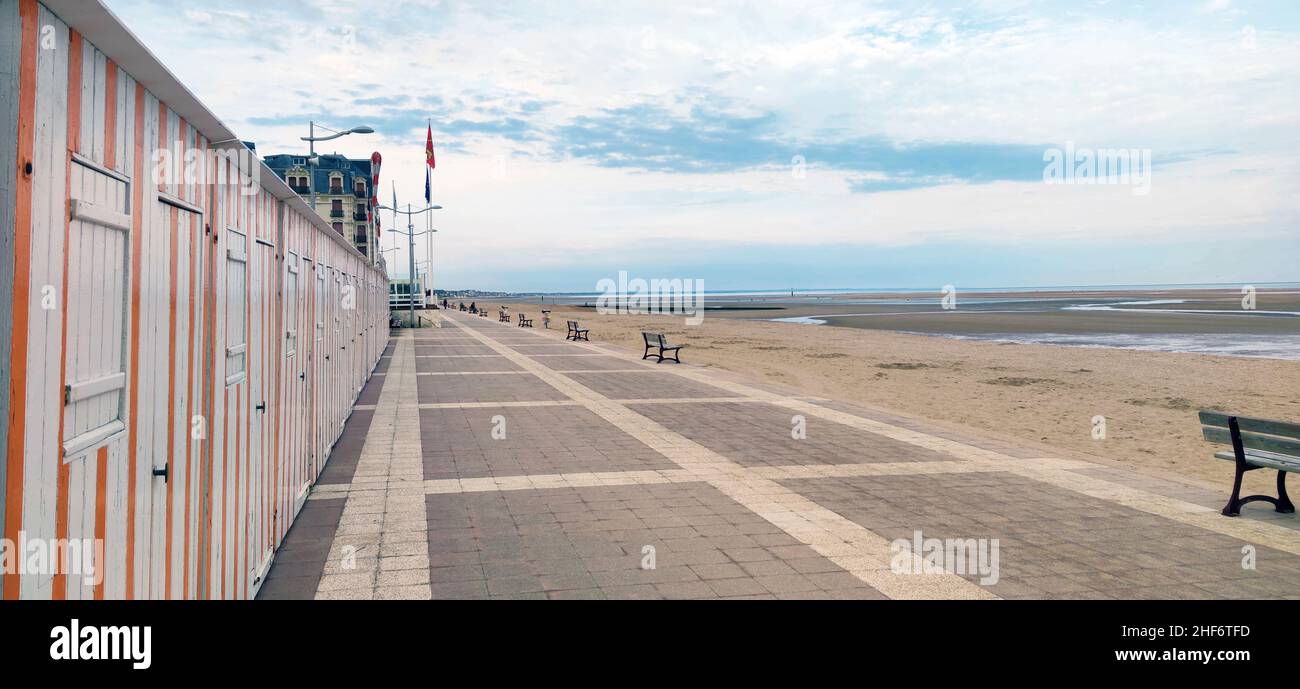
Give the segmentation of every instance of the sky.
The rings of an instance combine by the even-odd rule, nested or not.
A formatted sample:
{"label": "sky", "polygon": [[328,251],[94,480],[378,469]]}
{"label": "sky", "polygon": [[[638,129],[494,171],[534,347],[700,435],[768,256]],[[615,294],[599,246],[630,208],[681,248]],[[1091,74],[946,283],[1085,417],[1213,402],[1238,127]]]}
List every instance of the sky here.
{"label": "sky", "polygon": [[[263,155],[299,151],[310,119],[339,130],[366,124],[378,131],[325,143],[318,152],[384,156],[380,199],[423,204],[425,132],[431,123],[436,147],[434,279],[437,288],[583,292],[626,269],[633,277],[703,279],[706,289],[920,288],[1179,283],[1262,283],[1300,280],[1300,3],[1233,0],[885,2],[488,2],[297,0],[105,0],[110,8],[229,126]],[[1151,163],[1142,180],[1049,175],[1050,162],[1067,150],[1126,150]],[[406,275],[405,238],[383,236],[392,275]]]}

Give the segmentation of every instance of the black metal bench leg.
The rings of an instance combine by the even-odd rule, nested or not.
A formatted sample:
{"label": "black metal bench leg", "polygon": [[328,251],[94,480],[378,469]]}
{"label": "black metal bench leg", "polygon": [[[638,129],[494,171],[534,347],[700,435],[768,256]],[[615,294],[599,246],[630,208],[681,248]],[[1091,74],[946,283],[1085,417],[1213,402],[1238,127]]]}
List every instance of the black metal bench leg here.
{"label": "black metal bench leg", "polygon": [[1223,509],[1221,513],[1225,516],[1233,517],[1239,516],[1241,507],[1240,492],[1242,480],[1245,473],[1245,469],[1239,461],[1236,467],[1236,471],[1232,493],[1227,504]]}
{"label": "black metal bench leg", "polygon": [[1287,472],[1278,470],[1277,475],[1277,483],[1278,499],[1276,505],[1276,511],[1280,513],[1295,513],[1295,508],[1288,495],[1286,490],[1285,481]]}

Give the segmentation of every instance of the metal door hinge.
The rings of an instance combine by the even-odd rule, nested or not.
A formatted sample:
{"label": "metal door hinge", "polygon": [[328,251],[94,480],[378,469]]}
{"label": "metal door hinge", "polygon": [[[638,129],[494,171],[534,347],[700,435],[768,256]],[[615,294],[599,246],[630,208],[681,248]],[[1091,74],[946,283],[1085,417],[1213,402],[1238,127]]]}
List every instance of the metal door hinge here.
{"label": "metal door hinge", "polygon": [[154,468],[152,471],[152,475],[156,477],[161,476],[167,484],[169,481],[169,462],[161,468]]}

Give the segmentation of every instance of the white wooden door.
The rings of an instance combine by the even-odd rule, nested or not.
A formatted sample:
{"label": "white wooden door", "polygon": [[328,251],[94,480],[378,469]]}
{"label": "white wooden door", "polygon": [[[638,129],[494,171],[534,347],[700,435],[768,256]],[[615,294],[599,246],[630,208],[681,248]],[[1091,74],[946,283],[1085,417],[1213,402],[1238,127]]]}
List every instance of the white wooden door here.
{"label": "white wooden door", "polygon": [[252,317],[249,326],[249,388],[250,401],[249,450],[247,468],[249,518],[247,547],[248,579],[255,588],[259,586],[269,564],[272,551],[267,525],[273,518],[275,507],[266,490],[275,484],[266,473],[271,452],[269,432],[274,413],[274,355],[276,342],[275,285],[275,247],[258,240],[251,260],[249,286],[249,310]]}

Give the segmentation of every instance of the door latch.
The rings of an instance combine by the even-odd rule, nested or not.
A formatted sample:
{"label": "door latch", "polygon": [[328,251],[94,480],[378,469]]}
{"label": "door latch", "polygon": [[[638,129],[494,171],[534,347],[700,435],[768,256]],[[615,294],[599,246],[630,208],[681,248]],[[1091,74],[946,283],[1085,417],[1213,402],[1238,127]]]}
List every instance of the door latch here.
{"label": "door latch", "polygon": [[169,483],[169,462],[161,468],[152,468],[152,475],[155,477],[162,477],[165,483]]}
{"label": "door latch", "polygon": [[255,409],[260,412],[265,413],[266,407],[266,402],[261,402],[255,406]]}

